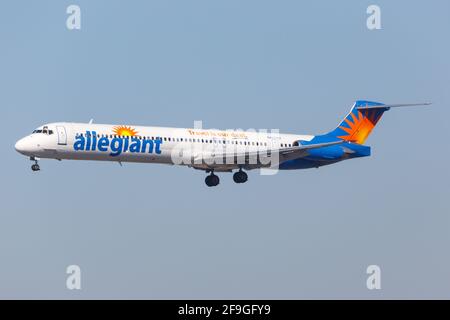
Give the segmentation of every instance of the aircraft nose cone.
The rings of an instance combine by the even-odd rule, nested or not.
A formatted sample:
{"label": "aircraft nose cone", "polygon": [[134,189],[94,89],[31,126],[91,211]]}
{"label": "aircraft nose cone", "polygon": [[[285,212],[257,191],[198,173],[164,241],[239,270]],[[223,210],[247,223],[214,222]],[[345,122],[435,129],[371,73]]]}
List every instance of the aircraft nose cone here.
{"label": "aircraft nose cone", "polygon": [[20,153],[24,151],[25,149],[25,147],[23,139],[21,139],[17,141],[15,145],[15,150]]}
{"label": "aircraft nose cone", "polygon": [[29,139],[23,138],[19,140],[18,140],[15,145],[15,150],[20,153],[23,154],[30,151],[30,144],[28,140]]}

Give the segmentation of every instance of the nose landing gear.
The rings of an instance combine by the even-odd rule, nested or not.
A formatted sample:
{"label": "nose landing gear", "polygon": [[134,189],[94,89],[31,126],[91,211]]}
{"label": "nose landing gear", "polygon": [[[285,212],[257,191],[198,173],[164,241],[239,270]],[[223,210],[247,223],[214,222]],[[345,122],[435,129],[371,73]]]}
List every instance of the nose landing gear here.
{"label": "nose landing gear", "polygon": [[248,176],[246,172],[242,171],[242,169],[240,169],[240,170],[235,173],[234,172],[233,179],[235,183],[244,183],[248,180]]}
{"label": "nose landing gear", "polygon": [[31,168],[33,172],[40,171],[40,167],[38,163],[38,159],[34,157],[30,157],[30,160],[35,162],[31,167]]}

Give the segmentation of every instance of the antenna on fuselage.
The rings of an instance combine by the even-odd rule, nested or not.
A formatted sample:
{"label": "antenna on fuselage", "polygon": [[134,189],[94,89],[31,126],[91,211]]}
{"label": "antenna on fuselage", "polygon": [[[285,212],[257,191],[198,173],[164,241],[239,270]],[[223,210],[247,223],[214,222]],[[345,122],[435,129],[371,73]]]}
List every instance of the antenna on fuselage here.
{"label": "antenna on fuselage", "polygon": [[95,119],[90,119],[89,124],[92,124],[94,120]]}

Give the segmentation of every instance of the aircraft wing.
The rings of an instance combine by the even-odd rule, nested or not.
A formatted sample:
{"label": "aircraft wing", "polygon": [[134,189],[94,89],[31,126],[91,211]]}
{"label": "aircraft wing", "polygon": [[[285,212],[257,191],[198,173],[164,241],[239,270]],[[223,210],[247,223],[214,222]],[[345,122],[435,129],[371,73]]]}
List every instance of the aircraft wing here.
{"label": "aircraft wing", "polygon": [[308,145],[302,145],[293,147],[278,149],[277,150],[279,154],[280,158],[280,163],[287,160],[290,160],[304,157],[308,154],[307,151],[309,150],[341,144],[345,142],[344,140],[340,140],[338,141],[328,142],[324,143],[320,143]]}
{"label": "aircraft wing", "polygon": [[[269,167],[272,165],[267,162],[271,159],[278,162],[277,165],[285,161],[296,159],[304,157],[308,155],[308,150],[331,146],[341,144],[345,142],[344,140],[330,142],[296,146],[285,148],[273,149],[265,150],[261,152],[253,151],[249,152],[227,153],[217,153],[213,155],[204,154],[202,161],[207,167],[205,168],[224,170],[229,170],[243,166],[248,169],[254,169],[264,167]],[[195,160],[199,160],[202,155],[197,155]],[[198,166],[199,169],[203,169],[205,166]]]}

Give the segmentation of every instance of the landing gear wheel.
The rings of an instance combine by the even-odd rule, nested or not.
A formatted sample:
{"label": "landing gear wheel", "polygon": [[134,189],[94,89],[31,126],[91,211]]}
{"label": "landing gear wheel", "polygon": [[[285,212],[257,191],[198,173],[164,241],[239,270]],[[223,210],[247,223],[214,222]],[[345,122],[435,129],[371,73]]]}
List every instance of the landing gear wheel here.
{"label": "landing gear wheel", "polygon": [[38,163],[38,159],[35,157],[30,157],[30,160],[33,161],[34,161],[34,163],[31,167],[32,171],[34,171],[35,172],[40,170],[40,167]]}
{"label": "landing gear wheel", "polygon": [[239,172],[234,173],[233,178],[234,182],[237,183],[244,183],[248,180],[248,176],[247,173],[241,170],[237,171]]}
{"label": "landing gear wheel", "polygon": [[211,173],[211,175],[210,175],[205,178],[205,182],[208,187],[218,186],[217,185],[219,184],[220,180],[218,176]]}

